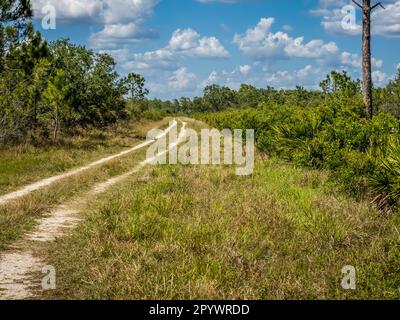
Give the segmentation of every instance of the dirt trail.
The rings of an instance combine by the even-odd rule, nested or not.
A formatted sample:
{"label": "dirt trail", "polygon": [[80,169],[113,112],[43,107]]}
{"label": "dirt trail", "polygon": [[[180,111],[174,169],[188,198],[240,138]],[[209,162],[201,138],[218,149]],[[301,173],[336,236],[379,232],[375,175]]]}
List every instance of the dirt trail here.
{"label": "dirt trail", "polygon": [[[46,243],[61,237],[78,225],[82,218],[81,209],[90,197],[103,192],[111,187],[127,178],[155,160],[167,153],[179,144],[183,142],[186,136],[186,123],[184,122],[178,138],[176,142],[172,143],[167,150],[160,153],[155,156],[140,163],[127,173],[98,184],[88,193],[65,204],[59,207],[41,219],[37,220],[37,224],[33,231],[25,235],[11,246],[9,250],[0,255],[0,300],[23,299],[32,299],[36,297],[36,293],[41,289],[41,282],[45,274],[42,274],[42,269],[46,266],[46,262],[41,259],[39,253],[43,250]],[[171,127],[165,131],[165,136],[171,129]]]}
{"label": "dirt trail", "polygon": [[177,127],[177,122],[174,120],[170,127],[167,128],[164,133],[151,140],[148,140],[130,149],[126,150],[114,155],[104,158],[85,166],[76,169],[66,173],[48,178],[42,180],[32,184],[24,187],[14,192],[0,196],[0,205],[6,204],[6,203],[17,199],[27,195],[34,191],[38,190],[45,187],[49,186],[59,180],[70,177],[77,174],[115,159],[131,153],[147,146],[148,146],[169,133],[176,125]]}

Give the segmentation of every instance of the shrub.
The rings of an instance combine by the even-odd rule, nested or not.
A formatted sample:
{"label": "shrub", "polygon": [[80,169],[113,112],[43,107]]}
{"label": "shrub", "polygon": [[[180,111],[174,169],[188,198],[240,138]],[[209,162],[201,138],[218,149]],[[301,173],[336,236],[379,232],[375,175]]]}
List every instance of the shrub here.
{"label": "shrub", "polygon": [[143,117],[141,118],[148,120],[157,121],[162,120],[165,116],[165,114],[159,111],[155,110],[147,110],[143,112],[141,116]]}
{"label": "shrub", "polygon": [[[400,121],[388,113],[379,113],[371,119],[365,118],[362,109],[354,104],[341,104],[331,99],[334,103],[332,108],[326,103],[306,108],[286,104],[282,105],[263,103],[256,109],[230,110],[217,113],[199,114],[196,117],[219,129],[255,129],[257,147],[263,152],[280,157],[299,165],[322,169],[331,170],[333,179],[341,184],[345,191],[357,197],[364,197],[368,189],[377,195],[377,201],[381,206],[382,202],[393,204],[400,198],[400,149],[393,139],[399,139]],[[343,99],[342,95],[339,100]]]}
{"label": "shrub", "polygon": [[400,194],[400,151],[399,138],[390,141],[386,149],[378,153],[376,160],[377,169],[369,178],[369,184],[372,188],[373,191],[376,196],[375,201],[379,206],[383,207],[397,205],[399,204]]}

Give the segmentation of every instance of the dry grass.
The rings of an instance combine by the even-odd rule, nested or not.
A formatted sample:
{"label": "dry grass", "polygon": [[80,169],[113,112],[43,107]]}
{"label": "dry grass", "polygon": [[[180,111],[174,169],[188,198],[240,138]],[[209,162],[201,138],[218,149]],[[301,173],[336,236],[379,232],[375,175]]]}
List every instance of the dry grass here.
{"label": "dry grass", "polygon": [[[327,184],[327,175],[322,172],[297,168],[272,160],[258,160],[252,177],[239,177],[234,174],[234,168],[223,166],[166,166],[149,168],[88,205],[86,222],[69,237],[52,245],[47,259],[57,270],[57,290],[45,293],[45,298],[94,299],[369,299],[400,299],[400,250],[399,217],[394,215],[384,216],[367,203],[354,201],[335,191],[335,187]],[[341,288],[341,268],[346,265],[353,265],[357,270],[357,290],[347,292]]]}

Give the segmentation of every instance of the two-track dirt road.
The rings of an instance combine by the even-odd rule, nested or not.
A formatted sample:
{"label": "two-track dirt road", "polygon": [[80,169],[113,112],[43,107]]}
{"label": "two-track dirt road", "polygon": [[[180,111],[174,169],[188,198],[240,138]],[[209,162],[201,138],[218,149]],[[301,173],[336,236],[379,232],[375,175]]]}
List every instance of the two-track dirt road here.
{"label": "two-track dirt road", "polygon": [[[35,228],[30,232],[24,235],[12,245],[4,252],[0,254],[0,299],[31,299],[37,297],[38,290],[41,286],[41,282],[44,275],[41,271],[48,270],[46,262],[42,260],[39,253],[45,249],[46,243],[61,237],[77,225],[82,219],[82,209],[87,200],[95,195],[103,192],[137,172],[184,141],[186,133],[186,123],[182,122],[182,127],[177,141],[170,144],[167,150],[158,154],[152,158],[144,160],[129,171],[121,175],[95,185],[89,192],[79,196],[60,206],[51,212],[46,216],[37,220]],[[67,173],[46,179],[25,187],[20,190],[4,196],[0,197],[0,205],[22,197],[36,190],[48,186],[57,181],[105,163],[114,159],[151,145],[152,143],[168,134],[172,129],[178,125],[175,120],[171,126],[153,140],[149,140],[139,145],[115,155],[102,159],[91,164],[77,169]]]}
{"label": "two-track dirt road", "polygon": [[94,167],[99,166],[117,158],[127,155],[148,146],[169,133],[173,128],[178,125],[175,119],[170,126],[161,134],[154,139],[148,140],[134,147],[116,154],[99,160],[87,165],[68,172],[63,174],[44,179],[32,184],[26,186],[14,192],[0,196],[0,206],[14,200],[21,198],[33,192],[43,188],[49,186],[58,181],[78,174],[82,172],[86,171]]}

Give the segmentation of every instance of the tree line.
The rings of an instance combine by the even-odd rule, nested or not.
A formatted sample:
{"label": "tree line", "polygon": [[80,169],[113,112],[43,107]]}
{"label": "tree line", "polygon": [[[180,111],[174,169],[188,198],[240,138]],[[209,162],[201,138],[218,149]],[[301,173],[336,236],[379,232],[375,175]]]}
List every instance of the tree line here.
{"label": "tree line", "polygon": [[[256,108],[264,103],[275,104],[290,104],[305,108],[309,106],[317,106],[324,102],[331,96],[338,93],[344,94],[350,98],[347,103],[354,103],[363,106],[362,83],[359,79],[353,79],[344,71],[332,71],[320,84],[320,90],[308,90],[303,87],[299,86],[293,89],[278,89],[268,86],[265,88],[257,88],[251,85],[246,84],[242,84],[239,89],[235,90],[228,87],[214,84],[206,87],[203,92],[203,95],[192,99],[185,97],[169,101],[153,100],[149,100],[142,102],[148,108],[158,110],[170,114],[189,114],[216,112],[232,109],[237,109]],[[380,88],[373,88],[374,104],[374,115],[384,112],[389,112],[400,119],[400,69],[398,73],[395,79],[389,82],[387,86]],[[367,108],[364,116],[369,116]]]}
{"label": "tree line", "polygon": [[128,94],[133,99],[142,100],[149,93],[144,87],[144,80],[139,74],[130,74],[125,78],[121,78],[115,69],[116,63],[110,55],[103,53],[95,53],[82,46],[71,44],[68,39],[60,39],[49,44],[44,40],[39,32],[34,30],[31,20],[33,14],[29,0],[0,0],[0,144],[15,143],[28,139],[56,141],[62,131],[85,126],[103,127],[130,116],[124,99]]}

